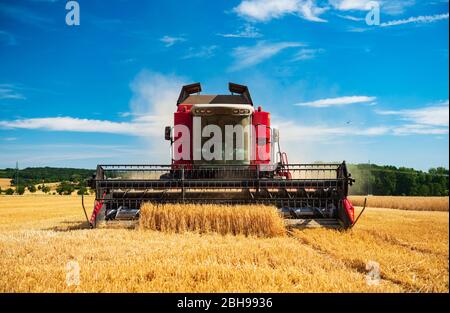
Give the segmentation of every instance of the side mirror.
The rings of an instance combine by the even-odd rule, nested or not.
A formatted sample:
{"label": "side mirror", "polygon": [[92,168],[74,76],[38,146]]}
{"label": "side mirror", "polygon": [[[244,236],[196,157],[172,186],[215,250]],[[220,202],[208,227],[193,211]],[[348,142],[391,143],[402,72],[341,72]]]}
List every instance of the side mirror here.
{"label": "side mirror", "polygon": [[165,140],[172,141],[171,130],[171,126],[166,126],[165,129]]}
{"label": "side mirror", "polygon": [[272,131],[272,140],[274,143],[278,143],[279,141],[279,130],[277,128],[273,128]]}

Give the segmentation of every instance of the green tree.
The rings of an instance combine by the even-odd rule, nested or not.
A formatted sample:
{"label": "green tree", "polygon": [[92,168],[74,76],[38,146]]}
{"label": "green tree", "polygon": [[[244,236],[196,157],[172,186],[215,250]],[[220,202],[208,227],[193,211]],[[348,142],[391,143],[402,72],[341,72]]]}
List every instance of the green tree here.
{"label": "green tree", "polygon": [[49,193],[51,191],[50,187],[49,187],[45,185],[44,184],[41,188],[42,192],[47,193]]}
{"label": "green tree", "polygon": [[80,187],[77,193],[79,195],[83,195],[81,194],[88,195],[88,191],[86,187]]}
{"label": "green tree", "polygon": [[24,194],[25,190],[25,186],[21,185],[20,185],[16,187],[16,190],[17,194],[22,195]]}
{"label": "green tree", "polygon": [[32,193],[35,193],[37,190],[35,186],[36,185],[30,185],[26,188]]}
{"label": "green tree", "polygon": [[6,195],[13,195],[14,194],[14,190],[12,188],[8,188],[5,192]]}
{"label": "green tree", "polygon": [[376,195],[392,195],[395,193],[396,183],[396,177],[395,172],[392,172],[388,170],[385,171],[381,170],[379,171],[373,171],[374,181],[375,179],[373,186],[373,194]]}
{"label": "green tree", "polygon": [[435,196],[444,196],[445,194],[444,188],[443,188],[441,184],[437,183],[432,183],[431,185],[432,195]]}
{"label": "green tree", "polygon": [[72,183],[65,181],[59,184],[56,189],[56,192],[61,195],[68,195],[72,194],[73,191],[75,191],[75,187]]}
{"label": "green tree", "polygon": [[418,195],[421,196],[429,196],[430,194],[430,189],[428,185],[424,184],[423,184],[418,187]]}
{"label": "green tree", "polygon": [[410,169],[400,167],[397,176],[396,195],[404,195],[406,196],[415,194],[417,189],[416,176],[417,176],[415,171],[411,171]]}

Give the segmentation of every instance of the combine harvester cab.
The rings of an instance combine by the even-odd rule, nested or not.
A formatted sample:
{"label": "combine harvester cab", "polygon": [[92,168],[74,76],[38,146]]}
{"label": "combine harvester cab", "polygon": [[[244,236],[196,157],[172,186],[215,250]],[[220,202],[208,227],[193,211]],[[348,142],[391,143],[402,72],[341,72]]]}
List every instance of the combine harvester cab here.
{"label": "combine harvester cab", "polygon": [[[345,162],[337,163],[289,164],[286,153],[281,151],[278,130],[270,127],[270,113],[263,111],[261,107],[254,109],[248,87],[230,83],[229,88],[231,95],[200,95],[201,87],[199,83],[183,86],[177,104],[177,110],[174,114],[174,127],[168,126],[165,130],[165,137],[171,144],[171,165],[98,165],[95,177],[91,180],[91,186],[97,192],[94,208],[90,221],[93,228],[102,222],[113,224],[125,220],[136,221],[139,217],[140,207],[143,202],[166,203],[203,203],[272,205],[277,207],[285,219],[287,226],[301,228],[318,226],[348,228],[354,224],[354,209],[347,197],[349,187],[354,181],[347,169]],[[217,146],[211,147],[209,141],[212,137],[205,136],[205,129],[213,130],[225,135]],[[235,126],[242,126],[243,132],[227,134]],[[206,151],[212,152],[212,156],[202,154]],[[232,140],[227,146],[227,138]]]}

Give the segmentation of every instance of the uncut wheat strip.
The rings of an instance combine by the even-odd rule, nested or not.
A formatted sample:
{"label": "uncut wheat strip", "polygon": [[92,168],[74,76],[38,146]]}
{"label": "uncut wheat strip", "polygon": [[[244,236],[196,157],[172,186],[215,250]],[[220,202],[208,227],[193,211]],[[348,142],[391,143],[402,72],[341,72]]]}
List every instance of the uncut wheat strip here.
{"label": "uncut wheat strip", "polygon": [[203,204],[205,205],[181,204],[169,204],[159,205],[151,203],[145,203],[141,208],[140,224],[141,228],[169,232],[183,233],[189,231],[201,233],[217,232],[223,235],[228,234],[238,235],[275,236],[283,235],[285,231],[283,220],[277,211],[275,207],[265,206],[243,205],[234,206]]}

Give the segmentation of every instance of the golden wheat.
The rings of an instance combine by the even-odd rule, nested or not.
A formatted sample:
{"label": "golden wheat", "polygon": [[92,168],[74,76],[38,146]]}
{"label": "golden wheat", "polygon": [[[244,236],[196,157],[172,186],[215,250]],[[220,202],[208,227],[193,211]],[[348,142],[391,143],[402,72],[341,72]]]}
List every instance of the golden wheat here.
{"label": "golden wheat", "polygon": [[228,234],[236,235],[241,234],[246,236],[250,235],[254,235],[262,237],[270,237],[284,235],[285,233],[284,223],[282,218],[275,207],[269,206],[239,205],[234,206],[228,205],[218,205],[204,204],[200,205],[188,204],[167,204],[159,205],[151,203],[146,203],[141,206],[140,215],[140,227],[144,229],[159,230],[157,231],[182,233],[190,231],[200,233],[204,233],[215,232],[223,235]]}
{"label": "golden wheat", "polygon": [[8,178],[0,178],[0,188],[3,190],[5,190],[11,187],[10,181],[12,180]]}
{"label": "golden wheat", "polygon": [[[264,238],[255,236],[186,233],[182,234],[146,230],[106,229],[87,229],[85,219],[80,206],[80,198],[73,196],[0,196],[0,292],[431,292],[448,292],[449,212],[426,212],[368,208],[355,227],[347,232],[324,229],[314,229],[294,232],[293,236]],[[70,286],[66,283],[66,266],[69,261],[77,261],[80,268],[80,285]],[[378,284],[367,284],[367,266],[371,261],[380,264],[380,279]],[[93,198],[89,197],[87,202],[92,204]]]}
{"label": "golden wheat", "polygon": [[372,261],[379,264],[380,275],[381,281],[388,281],[402,285],[406,291],[415,292],[449,292],[449,280],[448,276],[449,266],[448,260],[449,247],[448,213],[438,212],[423,212],[403,211],[390,209],[368,208],[354,228],[346,232],[332,230],[320,229],[300,231],[295,231],[295,237],[300,239],[300,241],[329,256],[340,260],[347,266],[361,272],[365,272],[367,264]]}
{"label": "golden wheat", "polygon": [[350,199],[355,206],[362,206],[364,203],[364,199],[367,198],[367,206],[369,207],[388,208],[406,210],[441,211],[449,211],[449,197],[423,197],[401,196],[351,196]]}

